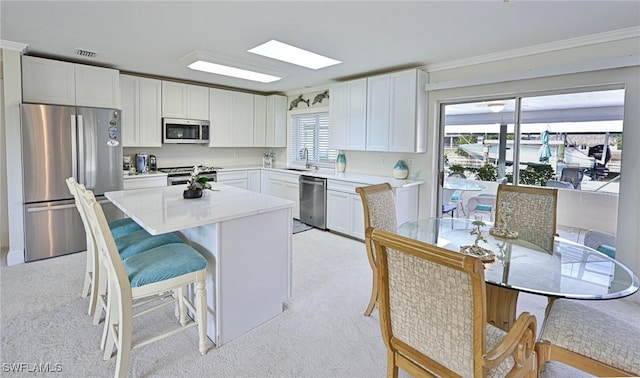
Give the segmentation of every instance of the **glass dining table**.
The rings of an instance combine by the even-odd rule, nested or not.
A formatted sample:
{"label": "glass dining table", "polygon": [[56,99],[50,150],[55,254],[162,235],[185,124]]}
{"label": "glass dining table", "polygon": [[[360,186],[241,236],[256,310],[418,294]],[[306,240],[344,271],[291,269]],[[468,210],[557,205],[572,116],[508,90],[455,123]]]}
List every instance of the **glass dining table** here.
{"label": "glass dining table", "polygon": [[[525,292],[547,296],[551,300],[557,298],[566,298],[588,300],[600,300],[620,298],[633,294],[640,288],[640,282],[638,276],[623,264],[591,248],[559,237],[555,238],[553,251],[547,251],[532,243],[518,239],[507,239],[494,236],[489,233],[492,224],[487,221],[485,226],[481,226],[482,235],[486,241],[477,244],[491,251],[490,256],[485,256],[484,273],[487,291],[487,308],[488,322],[507,331],[515,321],[518,292]],[[473,220],[454,218],[430,218],[404,223],[398,227],[397,234],[460,253],[460,246],[475,245],[476,235],[470,233],[474,229]]]}

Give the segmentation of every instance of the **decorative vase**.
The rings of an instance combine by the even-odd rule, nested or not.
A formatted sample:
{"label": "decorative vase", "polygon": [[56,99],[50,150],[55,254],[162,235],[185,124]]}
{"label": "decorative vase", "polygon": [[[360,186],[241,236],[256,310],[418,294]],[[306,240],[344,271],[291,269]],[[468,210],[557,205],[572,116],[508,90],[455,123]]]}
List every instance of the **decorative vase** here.
{"label": "decorative vase", "polygon": [[406,179],[408,176],[409,171],[407,166],[406,165],[403,160],[399,160],[396,164],[393,169],[393,177],[397,179]]}
{"label": "decorative vase", "polygon": [[191,199],[198,198],[202,197],[203,194],[202,189],[188,189],[183,191],[183,198],[186,199]]}
{"label": "decorative vase", "polygon": [[340,173],[346,172],[345,171],[346,167],[346,157],[343,153],[339,152],[336,159],[336,171]]}

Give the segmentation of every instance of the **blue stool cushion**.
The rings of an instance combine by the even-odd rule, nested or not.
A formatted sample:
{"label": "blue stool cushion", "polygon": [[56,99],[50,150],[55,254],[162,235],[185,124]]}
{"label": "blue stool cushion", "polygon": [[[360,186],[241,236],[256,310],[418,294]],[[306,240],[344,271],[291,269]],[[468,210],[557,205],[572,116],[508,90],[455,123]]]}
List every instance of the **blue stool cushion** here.
{"label": "blue stool cushion", "polygon": [[491,205],[483,204],[478,204],[475,209],[475,210],[482,211],[488,211],[488,212],[492,211],[492,207]]}
{"label": "blue stool cushion", "polygon": [[165,244],[178,243],[182,243],[182,240],[176,235],[172,233],[157,235],[151,235],[143,230],[132,232],[122,237],[115,240],[116,246],[123,260],[135,255],[160,246]]}
{"label": "blue stool cushion", "polygon": [[129,278],[132,287],[138,287],[180,276],[189,273],[207,268],[207,262],[205,258],[193,248],[183,243],[175,243],[173,244],[166,244],[136,255],[129,258],[123,261],[125,269]]}
{"label": "blue stool cushion", "polygon": [[109,222],[109,227],[113,235],[114,239],[116,239],[127,234],[131,232],[142,230],[142,227],[136,223],[136,222],[129,218],[123,218],[125,219],[120,219]]}
{"label": "blue stool cushion", "polygon": [[605,254],[610,257],[615,259],[616,249],[617,248],[607,245],[601,245],[596,248],[597,252],[598,251]]}

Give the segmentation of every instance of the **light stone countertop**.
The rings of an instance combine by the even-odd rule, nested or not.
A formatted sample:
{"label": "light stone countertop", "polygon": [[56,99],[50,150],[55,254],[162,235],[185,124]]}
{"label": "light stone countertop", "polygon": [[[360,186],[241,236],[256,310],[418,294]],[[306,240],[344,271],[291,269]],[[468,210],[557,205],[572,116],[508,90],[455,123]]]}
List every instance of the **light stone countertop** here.
{"label": "light stone countertop", "polygon": [[125,214],[133,219],[152,235],[162,234],[249,216],[272,211],[293,207],[294,203],[288,200],[253,192],[214,182],[212,186],[213,191],[206,190],[202,198],[188,199],[183,198],[184,185],[182,185],[133,190],[114,191],[105,193],[105,197],[117,206]]}
{"label": "light stone countertop", "polygon": [[294,167],[296,170],[291,170],[286,167],[266,168],[258,166],[245,166],[243,167],[234,167],[224,168],[217,172],[233,171],[253,169],[258,169],[282,172],[288,173],[294,175],[302,175],[320,177],[334,180],[338,180],[348,182],[373,185],[387,182],[393,187],[406,187],[424,184],[424,180],[413,180],[409,179],[403,180],[398,180],[392,177],[380,176],[345,172],[343,173],[338,173],[331,169],[322,168],[317,171],[313,169],[307,170],[297,170],[302,168]]}

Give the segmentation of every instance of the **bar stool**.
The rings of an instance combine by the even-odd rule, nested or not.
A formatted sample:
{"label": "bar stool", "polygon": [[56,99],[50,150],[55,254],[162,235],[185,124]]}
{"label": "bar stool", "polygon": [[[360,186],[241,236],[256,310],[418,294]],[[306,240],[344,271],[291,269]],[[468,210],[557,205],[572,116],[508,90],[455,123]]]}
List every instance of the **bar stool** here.
{"label": "bar stool", "polygon": [[[104,359],[108,359],[116,346],[116,377],[126,377],[131,350],[196,326],[198,327],[199,349],[201,355],[207,354],[208,346],[206,331],[206,293],[205,282],[207,262],[195,249],[183,243],[166,244],[135,255],[123,260],[121,257],[107,223],[102,208],[91,192],[87,191],[84,197],[87,217],[95,239],[98,254],[107,267],[109,297],[107,305],[108,313],[106,323],[108,330],[107,342],[104,353]],[[174,329],[136,344],[132,344],[133,320],[133,301],[155,296],[171,291],[178,293],[176,301],[180,308],[180,327]],[[184,287],[191,284],[195,286],[195,299],[193,304],[184,294]],[[195,321],[189,321],[186,313],[186,307],[193,312]],[[146,313],[166,305],[166,303],[142,312]]]}

